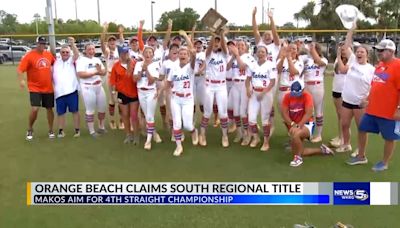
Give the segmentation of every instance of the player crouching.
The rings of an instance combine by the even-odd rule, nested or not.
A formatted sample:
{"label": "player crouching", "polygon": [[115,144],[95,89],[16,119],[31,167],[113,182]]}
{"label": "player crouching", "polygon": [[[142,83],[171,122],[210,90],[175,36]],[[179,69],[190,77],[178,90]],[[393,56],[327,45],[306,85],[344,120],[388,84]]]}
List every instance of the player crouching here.
{"label": "player crouching", "polygon": [[292,83],[290,90],[290,93],[288,93],[284,96],[282,104],[282,115],[286,125],[288,126],[291,144],[292,151],[294,155],[294,159],[290,162],[290,166],[295,167],[300,166],[303,162],[302,156],[310,156],[316,154],[329,154],[333,155],[335,153],[330,148],[323,144],[318,148],[304,148],[303,141],[310,138],[313,134],[314,126],[315,126],[312,118],[313,108],[313,103],[312,96],[306,91],[304,91],[304,82],[297,80]]}

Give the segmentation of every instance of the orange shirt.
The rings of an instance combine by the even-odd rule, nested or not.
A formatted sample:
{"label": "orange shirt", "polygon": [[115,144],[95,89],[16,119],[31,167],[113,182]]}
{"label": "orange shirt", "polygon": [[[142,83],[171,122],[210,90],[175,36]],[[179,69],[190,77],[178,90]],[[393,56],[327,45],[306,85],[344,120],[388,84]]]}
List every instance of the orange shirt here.
{"label": "orange shirt", "polygon": [[19,63],[18,70],[21,72],[27,72],[27,76],[28,88],[30,92],[47,93],[53,93],[52,74],[52,66],[55,61],[54,56],[50,52],[45,50],[41,53],[37,52],[36,50],[32,50],[25,55],[21,60],[20,65]]}
{"label": "orange shirt", "polygon": [[112,69],[110,79],[110,84],[114,86],[115,86],[116,90],[117,91],[123,94],[128,97],[133,98],[137,98],[138,96],[136,82],[133,81],[133,70],[135,66],[136,62],[132,60],[130,64],[131,64],[132,68],[132,72],[128,75],[127,70],[124,66],[123,67],[119,61],[115,63]]}
{"label": "orange shirt", "polygon": [[[296,124],[300,122],[305,114],[306,112],[306,108],[313,108],[313,100],[311,94],[304,90],[302,96],[298,97],[296,97],[290,96],[290,93],[285,94],[285,95],[282,102],[282,107],[284,107],[288,108],[289,112],[289,116],[291,120],[295,122]],[[310,122],[313,121],[313,118],[310,118]]]}
{"label": "orange shirt", "polygon": [[399,102],[400,86],[400,59],[395,59],[387,63],[379,62],[375,70],[375,74],[372,83],[368,100],[369,102],[365,112],[368,114],[383,118],[393,120],[393,116],[395,112]]}

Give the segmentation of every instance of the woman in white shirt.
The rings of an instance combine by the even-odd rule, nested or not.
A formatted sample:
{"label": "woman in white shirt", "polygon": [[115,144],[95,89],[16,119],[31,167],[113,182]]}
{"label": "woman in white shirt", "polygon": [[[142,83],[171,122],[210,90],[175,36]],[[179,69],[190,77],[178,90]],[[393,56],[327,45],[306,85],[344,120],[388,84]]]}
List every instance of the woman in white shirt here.
{"label": "woman in white shirt", "polygon": [[[362,46],[358,46],[355,51],[355,57],[349,57],[349,62],[346,66],[340,58],[338,58],[338,68],[340,73],[346,74],[342,95],[342,107],[340,115],[341,115],[341,126],[343,137],[343,144],[335,152],[348,152],[352,150],[350,142],[350,131],[351,121],[354,117],[358,129],[361,117],[364,113],[365,101],[367,98],[371,87],[371,83],[373,78],[375,69],[372,65],[368,63],[368,51],[366,47]],[[350,30],[346,38],[346,43],[342,48],[346,50],[348,56],[354,55],[347,47],[351,40],[352,30]]]}
{"label": "woman in white shirt", "polygon": [[264,134],[264,141],[260,151],[269,151],[270,126],[271,128],[270,119],[270,114],[273,104],[273,91],[271,91],[275,84],[276,78],[276,69],[273,62],[267,60],[267,49],[263,46],[259,46],[257,49],[257,62],[252,65],[251,70],[252,74],[247,77],[246,82],[246,89],[249,100],[248,112],[249,114],[249,123],[253,139],[250,144],[252,148],[256,147],[260,141],[258,133],[257,120],[258,113],[261,111],[261,118]]}
{"label": "woman in white shirt", "polygon": [[283,98],[285,94],[290,92],[290,88],[292,83],[296,80],[303,80],[302,74],[304,67],[304,63],[299,59],[298,48],[296,44],[290,44],[289,46],[283,47],[278,60],[277,67],[278,75],[280,75],[280,80],[278,98],[278,103],[280,107]]}
{"label": "woman in white shirt", "polygon": [[[158,92],[156,86],[156,81],[159,77],[159,62],[153,62],[154,53],[154,49],[151,47],[145,47],[143,53],[144,61],[138,62],[135,67],[134,72],[134,80],[137,82],[138,94],[140,106],[145,115],[147,131],[147,138],[143,149],[150,150],[151,148],[151,143],[152,137],[156,135],[155,130],[155,120],[154,116],[156,108],[157,102]],[[155,138],[156,142],[161,142],[161,139]]]}

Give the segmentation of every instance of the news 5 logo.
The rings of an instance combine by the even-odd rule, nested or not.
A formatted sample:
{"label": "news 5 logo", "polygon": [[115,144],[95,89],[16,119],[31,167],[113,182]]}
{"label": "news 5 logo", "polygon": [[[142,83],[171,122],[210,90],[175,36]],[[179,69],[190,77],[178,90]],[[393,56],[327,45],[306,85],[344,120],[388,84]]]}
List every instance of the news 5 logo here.
{"label": "news 5 logo", "polygon": [[334,204],[337,205],[369,205],[370,203],[370,183],[366,182],[336,182],[335,181],[333,190],[334,200]]}

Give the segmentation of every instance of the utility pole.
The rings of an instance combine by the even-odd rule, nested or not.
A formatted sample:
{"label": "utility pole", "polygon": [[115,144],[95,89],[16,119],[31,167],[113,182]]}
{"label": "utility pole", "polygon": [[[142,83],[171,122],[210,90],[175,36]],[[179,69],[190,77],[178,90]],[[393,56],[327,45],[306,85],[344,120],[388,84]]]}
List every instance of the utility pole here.
{"label": "utility pole", "polygon": [[154,24],[153,9],[153,5],[155,2],[156,1],[151,1],[151,24],[152,32],[154,32]]}
{"label": "utility pole", "polygon": [[78,19],[77,6],[77,0],[75,0],[75,10],[76,22]]}
{"label": "utility pole", "polygon": [[[267,8],[267,13],[269,13],[270,9],[270,4],[268,0]],[[269,26],[270,22],[269,17],[267,17],[267,20],[269,22],[267,22]],[[263,13],[263,17],[266,12],[264,10]]]}
{"label": "utility pole", "polygon": [[52,0],[47,0],[47,4],[46,11],[48,27],[49,35],[50,48],[51,52],[55,55],[55,37],[54,22],[52,12]]}
{"label": "utility pole", "polygon": [[39,35],[38,24],[38,20],[40,19],[40,15],[37,13],[35,14],[34,15],[36,26],[36,35]]}
{"label": "utility pole", "polygon": [[97,9],[98,13],[97,11],[98,15],[98,24],[100,25],[101,24],[100,19],[100,5],[99,0],[97,0]]}
{"label": "utility pole", "polygon": [[57,11],[57,3],[56,5],[57,0],[54,0],[55,16],[56,22],[58,20]]}
{"label": "utility pole", "polygon": [[265,19],[264,15],[265,13],[264,4],[264,0],[262,0],[262,24],[266,23],[265,22],[264,17]]}
{"label": "utility pole", "polygon": [[215,0],[215,11],[217,11],[217,0]]}

